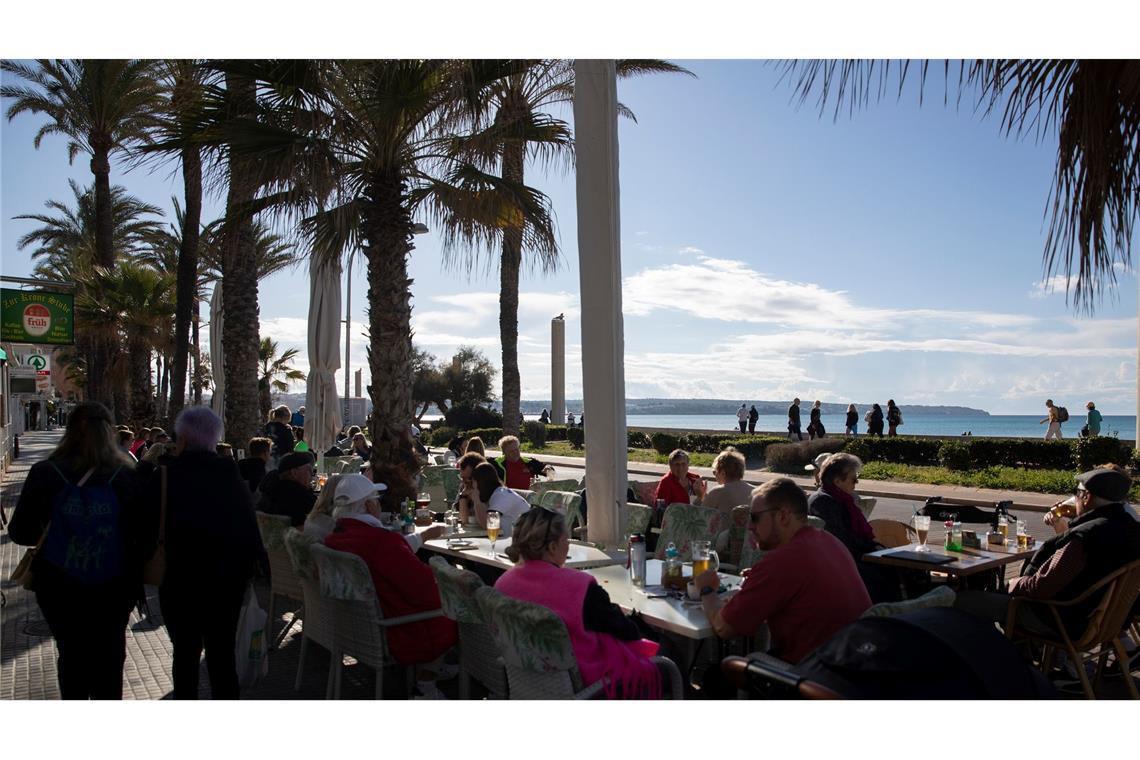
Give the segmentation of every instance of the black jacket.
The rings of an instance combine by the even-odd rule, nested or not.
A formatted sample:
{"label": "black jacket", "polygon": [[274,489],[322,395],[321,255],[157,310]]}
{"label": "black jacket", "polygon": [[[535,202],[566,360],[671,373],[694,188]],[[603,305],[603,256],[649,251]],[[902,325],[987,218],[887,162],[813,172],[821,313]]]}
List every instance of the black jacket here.
{"label": "black jacket", "polygon": [[[264,551],[252,507],[252,497],[232,458],[219,456],[213,451],[185,451],[167,466],[167,505],[165,535],[166,571],[161,590],[163,594],[236,593],[244,589]],[[161,471],[153,473],[145,485],[142,496],[148,508],[157,516],[161,500]]]}
{"label": "black jacket", "polygon": [[808,513],[824,520],[826,530],[837,538],[847,547],[857,563],[865,553],[876,551],[882,547],[873,541],[860,538],[854,534],[851,524],[851,518],[847,508],[824,490],[819,489],[808,498]]}
{"label": "black jacket", "polygon": [[272,452],[274,456],[281,457],[292,452],[296,442],[291,428],[287,425],[278,421],[271,421],[265,425],[265,433],[273,442],[273,448]]}
{"label": "black jacket", "polygon": [[798,405],[792,404],[788,410],[788,414],[789,422],[797,426],[800,425],[800,409]]}
{"label": "black jacket", "polygon": [[251,493],[257,492],[260,484],[266,473],[266,464],[264,460],[259,457],[247,457],[237,462],[239,472],[247,484]]}
{"label": "black jacket", "polygon": [[260,497],[257,503],[257,510],[270,514],[289,516],[293,527],[302,527],[316,500],[316,496],[309,489],[294,481],[281,479],[278,471],[274,470],[265,475],[259,486]]}

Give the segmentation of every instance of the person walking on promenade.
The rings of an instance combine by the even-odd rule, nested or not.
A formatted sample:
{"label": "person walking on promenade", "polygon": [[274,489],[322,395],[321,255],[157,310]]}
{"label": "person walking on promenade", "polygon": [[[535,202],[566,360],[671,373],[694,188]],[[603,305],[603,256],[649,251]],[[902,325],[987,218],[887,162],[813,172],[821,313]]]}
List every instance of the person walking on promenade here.
{"label": "person walking on promenade", "polygon": [[871,411],[868,426],[868,435],[881,437],[883,436],[884,416],[881,406],[877,403],[873,403]]}
{"label": "person walking on promenade", "polygon": [[31,565],[36,600],[56,642],[58,688],[63,699],[121,699],[125,648],[125,632],[131,609],[143,597],[142,566],[154,543],[154,529],[137,500],[135,462],[116,445],[110,412],[99,403],[89,402],[78,404],[70,414],[62,441],[47,459],[31,466],[7,530],[14,543],[33,547],[47,534]]}
{"label": "person walking on promenade", "polygon": [[857,436],[858,432],[858,410],[853,403],[848,406],[846,414],[845,427],[845,437],[849,438]]}
{"label": "person walking on promenade", "polygon": [[745,403],[742,403],[736,413],[739,429],[741,433],[745,433],[747,428],[748,416],[748,411]]}
{"label": "person walking on promenade", "polygon": [[826,432],[821,420],[821,401],[816,399],[810,411],[810,417],[808,429],[809,436],[809,440],[825,437]]}
{"label": "person walking on promenade", "polygon": [[754,434],[759,415],[755,405],[752,405],[749,411],[748,418],[748,434]]}
{"label": "person walking on promenade", "polygon": [[[198,699],[199,663],[204,648],[212,699],[238,699],[239,685],[235,661],[235,637],[246,590],[264,550],[254,515],[251,494],[234,461],[217,456],[214,448],[221,435],[222,421],[207,407],[195,406],[184,409],[175,421],[178,454],[166,468],[166,504],[165,527],[166,569],[159,591],[161,610],[173,647],[173,695],[175,699]],[[162,500],[163,479],[160,469],[143,485],[143,501],[157,517]],[[308,454],[289,454],[303,459]]]}
{"label": "person walking on promenade", "polygon": [[1047,417],[1039,421],[1039,424],[1048,423],[1048,427],[1044,437],[1044,441],[1055,440],[1063,440],[1061,429],[1061,422],[1060,418],[1059,407],[1055,406],[1052,399],[1047,399],[1045,403],[1048,410]]}
{"label": "person walking on promenade", "polygon": [[1082,433],[1087,436],[1099,436],[1102,422],[1102,415],[1095,407],[1094,402],[1090,401],[1086,403],[1087,415],[1085,429]]}
{"label": "person walking on promenade", "polygon": [[795,397],[788,410],[788,435],[790,439],[794,433],[798,441],[803,439],[801,428],[800,407],[799,409],[800,399]]}
{"label": "person walking on promenade", "polygon": [[897,427],[903,423],[901,411],[895,403],[893,399],[889,399],[887,413],[886,417],[888,425],[888,436],[893,437],[897,436]]}

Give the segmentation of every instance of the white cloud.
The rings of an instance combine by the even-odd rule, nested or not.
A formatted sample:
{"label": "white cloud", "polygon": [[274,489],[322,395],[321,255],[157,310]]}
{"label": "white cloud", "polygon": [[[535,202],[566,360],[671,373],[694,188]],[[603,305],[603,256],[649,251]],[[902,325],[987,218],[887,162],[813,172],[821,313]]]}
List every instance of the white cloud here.
{"label": "white cloud", "polygon": [[705,252],[701,249],[693,246],[683,246],[676,252],[679,254],[686,255],[703,256]]}
{"label": "white cloud", "polygon": [[1037,299],[1044,298],[1055,294],[1066,295],[1071,285],[1075,285],[1076,279],[1070,279],[1067,275],[1061,274],[1057,274],[1043,280],[1038,281],[1034,283],[1029,293],[1029,297]]}

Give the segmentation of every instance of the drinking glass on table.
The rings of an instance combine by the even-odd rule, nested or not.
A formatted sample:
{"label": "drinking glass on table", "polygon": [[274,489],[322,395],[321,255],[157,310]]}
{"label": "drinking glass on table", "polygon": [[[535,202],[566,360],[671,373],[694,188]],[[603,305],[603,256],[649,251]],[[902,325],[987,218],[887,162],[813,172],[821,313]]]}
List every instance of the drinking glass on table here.
{"label": "drinking glass on table", "polygon": [[916,551],[924,552],[930,550],[926,545],[931,519],[929,516],[921,515],[915,515],[913,518],[915,531],[917,533],[919,545],[916,547]]}
{"label": "drinking glass on table", "polygon": [[693,577],[695,578],[710,569],[715,570],[719,569],[719,559],[715,551],[710,548],[711,542],[707,540],[696,540],[691,542],[691,547],[693,570]]}
{"label": "drinking glass on table", "polygon": [[487,514],[487,523],[486,528],[488,537],[491,542],[490,556],[495,558],[496,554],[495,547],[500,530],[501,518],[500,514],[496,511],[489,511]]}
{"label": "drinking glass on table", "polygon": [[1028,524],[1026,520],[1018,519],[1016,525],[1016,530],[1017,548],[1023,550],[1028,548],[1028,543],[1029,539],[1028,532]]}

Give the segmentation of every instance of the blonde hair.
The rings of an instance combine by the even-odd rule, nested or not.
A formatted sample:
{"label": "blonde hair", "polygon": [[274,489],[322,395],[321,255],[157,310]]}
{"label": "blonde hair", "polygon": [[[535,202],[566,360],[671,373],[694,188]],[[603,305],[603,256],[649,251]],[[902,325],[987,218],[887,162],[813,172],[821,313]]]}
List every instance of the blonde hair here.
{"label": "blonde hair", "polygon": [[517,520],[512,529],[512,544],[504,551],[512,562],[518,562],[520,558],[527,560],[540,560],[549,546],[569,533],[565,517],[560,513],[541,507],[533,507]]}
{"label": "blonde hair", "polygon": [[135,461],[118,446],[116,433],[110,413],[106,407],[96,402],[85,402],[76,406],[68,416],[66,429],[60,444],[51,455],[50,459],[62,461],[77,470],[83,471],[92,467],[99,469],[109,469],[121,466],[133,466]]}
{"label": "blonde hair", "polygon": [[340,473],[329,476],[325,484],[322,488],[314,504],[310,513],[310,517],[316,515],[332,515],[333,511],[333,502],[337,485],[342,477]]}
{"label": "blonde hair", "polygon": [[468,439],[465,453],[477,453],[484,456],[486,455],[485,447],[481,437],[475,436]]}
{"label": "blonde hair", "polygon": [[739,480],[743,478],[746,466],[746,461],[744,455],[734,448],[728,447],[723,451],[714,459],[713,466],[714,472],[719,471],[724,473],[726,477],[732,480]]}
{"label": "blonde hair", "polygon": [[848,407],[847,411],[850,413],[857,413],[857,408],[852,402]]}
{"label": "blonde hair", "polygon": [[174,449],[168,445],[170,444],[162,443],[153,443],[152,445],[143,457],[143,461],[154,464],[157,464],[158,459],[166,454],[168,448]]}

